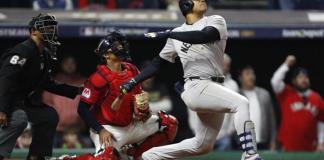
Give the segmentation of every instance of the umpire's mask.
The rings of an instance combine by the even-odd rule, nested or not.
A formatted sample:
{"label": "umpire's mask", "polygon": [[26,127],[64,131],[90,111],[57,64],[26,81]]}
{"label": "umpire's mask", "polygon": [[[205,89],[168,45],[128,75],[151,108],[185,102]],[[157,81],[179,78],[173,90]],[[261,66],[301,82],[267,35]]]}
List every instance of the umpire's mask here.
{"label": "umpire's mask", "polygon": [[33,29],[39,31],[42,37],[42,39],[45,43],[45,49],[54,59],[56,56],[56,52],[57,48],[60,44],[60,42],[58,40],[58,23],[55,17],[55,16],[48,14],[42,14],[42,13],[37,16],[32,18],[32,19],[29,23],[30,30]]}

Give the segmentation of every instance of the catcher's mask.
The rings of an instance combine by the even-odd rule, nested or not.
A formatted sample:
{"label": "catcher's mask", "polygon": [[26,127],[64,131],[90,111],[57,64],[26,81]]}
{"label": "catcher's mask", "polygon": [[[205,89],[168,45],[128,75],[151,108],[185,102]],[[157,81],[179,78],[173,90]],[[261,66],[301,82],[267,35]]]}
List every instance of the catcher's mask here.
{"label": "catcher's mask", "polygon": [[29,21],[29,25],[30,33],[32,29],[39,31],[41,35],[42,39],[45,44],[45,48],[47,52],[49,52],[54,59],[56,56],[56,52],[57,48],[60,44],[60,42],[58,40],[58,23],[55,17],[55,16],[48,14],[43,14],[41,13],[35,17],[34,16],[30,22]]}
{"label": "catcher's mask", "polygon": [[100,41],[98,46],[95,50],[94,52],[99,56],[102,57],[106,54],[109,49],[111,49],[112,53],[117,57],[123,61],[131,61],[131,58],[129,52],[129,45],[125,36],[121,33],[117,31],[115,31],[110,33],[102,39]]}

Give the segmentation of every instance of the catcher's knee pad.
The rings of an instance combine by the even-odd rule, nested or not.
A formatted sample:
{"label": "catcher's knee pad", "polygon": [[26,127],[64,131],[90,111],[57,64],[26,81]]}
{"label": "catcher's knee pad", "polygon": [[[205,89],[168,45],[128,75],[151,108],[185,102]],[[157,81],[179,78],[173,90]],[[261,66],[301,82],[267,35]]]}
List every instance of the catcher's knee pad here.
{"label": "catcher's knee pad", "polygon": [[161,111],[160,110],[158,114],[159,118],[159,125],[160,131],[161,131],[167,134],[168,140],[170,142],[172,142],[174,139],[177,133],[178,125],[178,121],[174,116],[164,113],[166,112]]}
{"label": "catcher's knee pad", "polygon": [[154,147],[162,145],[173,141],[176,135],[178,126],[178,122],[176,118],[161,111],[158,113],[159,119],[159,126],[160,130],[145,139],[142,143],[138,144],[134,144],[130,146],[125,146],[126,151],[127,155],[132,156],[133,156],[135,160],[138,160],[144,152]]}

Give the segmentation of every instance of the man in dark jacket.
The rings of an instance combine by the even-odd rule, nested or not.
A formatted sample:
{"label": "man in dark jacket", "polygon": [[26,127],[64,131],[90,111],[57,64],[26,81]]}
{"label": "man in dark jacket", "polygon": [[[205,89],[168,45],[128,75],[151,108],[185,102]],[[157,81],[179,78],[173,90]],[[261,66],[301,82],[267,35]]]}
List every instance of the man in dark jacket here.
{"label": "man in dark jacket", "polygon": [[22,133],[27,124],[27,121],[31,121],[33,132],[32,142],[27,159],[45,159],[46,156],[51,156],[52,152],[53,138],[58,121],[58,115],[54,109],[43,104],[41,100],[41,92],[45,90],[58,94],[72,98],[78,93],[78,88],[69,86],[62,84],[56,84],[50,77],[54,63],[53,59],[55,55],[56,49],[59,44],[57,34],[57,22],[54,16],[47,14],[40,14],[32,19],[29,24],[30,30],[30,38],[3,53],[1,57],[0,80],[0,159],[9,157],[15,145],[17,137]]}

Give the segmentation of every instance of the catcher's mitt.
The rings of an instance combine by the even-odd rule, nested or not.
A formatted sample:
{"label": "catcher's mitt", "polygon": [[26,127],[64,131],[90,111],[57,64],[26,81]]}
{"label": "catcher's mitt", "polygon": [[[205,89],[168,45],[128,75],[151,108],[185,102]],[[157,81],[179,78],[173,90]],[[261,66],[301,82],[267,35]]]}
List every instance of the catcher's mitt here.
{"label": "catcher's mitt", "polygon": [[143,91],[143,92],[134,96],[134,109],[135,119],[145,122],[146,120],[150,118],[151,114],[151,111],[149,107],[149,95],[148,93]]}

